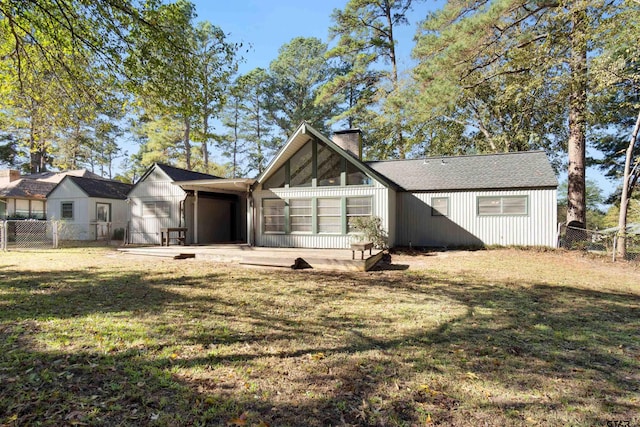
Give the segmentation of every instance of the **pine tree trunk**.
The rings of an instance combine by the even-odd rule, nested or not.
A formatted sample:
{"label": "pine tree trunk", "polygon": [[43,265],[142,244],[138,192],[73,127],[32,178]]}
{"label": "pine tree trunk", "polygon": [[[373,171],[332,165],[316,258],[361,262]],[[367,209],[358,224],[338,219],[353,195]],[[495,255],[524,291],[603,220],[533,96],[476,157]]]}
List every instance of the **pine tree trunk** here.
{"label": "pine tree trunk", "polygon": [[186,169],[191,171],[191,155],[190,132],[190,120],[186,117],[184,123],[185,124],[184,137],[185,160]]}
{"label": "pine tree trunk", "polygon": [[203,130],[202,151],[204,172],[209,173],[209,157],[207,139],[208,141],[208,117],[207,113],[203,117]]}
{"label": "pine tree trunk", "polygon": [[627,218],[628,204],[630,196],[631,164],[633,157],[634,148],[640,128],[640,114],[639,112],[638,117],[629,142],[626,152],[622,191],[620,202],[620,207],[618,227],[618,234],[616,248],[616,256],[622,259],[626,259],[626,234]]}
{"label": "pine tree trunk", "polygon": [[586,12],[583,5],[577,10],[573,12],[573,30],[571,36],[571,50],[569,62],[571,75],[569,102],[568,179],[568,193],[567,224],[586,228],[586,191],[585,186],[586,160],[586,119],[587,79]]}

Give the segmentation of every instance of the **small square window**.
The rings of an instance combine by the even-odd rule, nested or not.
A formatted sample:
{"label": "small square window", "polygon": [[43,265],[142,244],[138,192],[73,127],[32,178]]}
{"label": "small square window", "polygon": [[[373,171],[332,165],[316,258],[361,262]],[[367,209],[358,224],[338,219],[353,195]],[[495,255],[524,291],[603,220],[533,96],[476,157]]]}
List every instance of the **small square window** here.
{"label": "small square window", "polygon": [[448,216],[449,204],[449,198],[444,197],[431,198],[431,216]]}
{"label": "small square window", "polygon": [[62,202],[61,205],[61,219],[68,220],[72,220],[74,219],[73,210],[73,202]]}

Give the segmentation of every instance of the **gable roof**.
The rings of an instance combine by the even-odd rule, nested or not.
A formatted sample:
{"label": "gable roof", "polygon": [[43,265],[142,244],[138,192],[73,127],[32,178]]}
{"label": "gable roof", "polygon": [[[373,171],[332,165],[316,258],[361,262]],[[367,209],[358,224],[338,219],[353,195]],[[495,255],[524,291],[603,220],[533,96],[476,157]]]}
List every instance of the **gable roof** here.
{"label": "gable roof", "polygon": [[[75,184],[89,197],[125,200],[133,185],[132,184],[124,183],[118,181],[103,179],[88,178],[75,176],[66,176],[58,185],[62,184],[66,180],[70,180]],[[51,193],[56,189],[54,188],[46,197],[50,197]]]}
{"label": "gable roof", "polygon": [[0,197],[15,198],[42,199],[46,199],[47,194],[57,185],[55,182],[40,181],[38,180],[22,178],[14,181],[5,186],[0,189]]}
{"label": "gable roof", "polygon": [[53,190],[58,183],[68,176],[99,178],[99,176],[85,169],[79,169],[60,172],[54,172],[50,171],[26,175],[22,176],[18,179],[10,182],[0,187],[0,197],[9,198],[42,199],[46,199],[47,195]]}
{"label": "gable roof", "polygon": [[85,169],[78,169],[76,170],[71,170],[59,172],[52,172],[50,171],[32,174],[23,176],[22,178],[47,182],[59,183],[67,176],[74,176],[90,178],[101,179],[102,177],[96,174]]}
{"label": "gable roof", "polygon": [[343,157],[362,172],[372,177],[385,186],[397,189],[397,185],[358,159],[354,157],[318,131],[305,121],[303,121],[292,135],[279,150],[264,170],[256,179],[256,183],[262,183],[275,172],[306,143],[315,137]]}
{"label": "gable roof", "polygon": [[214,175],[192,171],[160,163],[153,163],[131,188],[129,194],[141,183],[145,181],[150,174],[157,168],[173,182],[184,181],[206,180],[211,179],[222,179],[219,177]]}
{"label": "gable roof", "polygon": [[545,153],[541,151],[520,152],[484,155],[452,156],[429,157],[422,159],[408,160],[376,161],[366,162],[370,167],[393,181],[406,191],[435,191],[522,188],[544,188],[557,187],[558,183],[556,176]]}

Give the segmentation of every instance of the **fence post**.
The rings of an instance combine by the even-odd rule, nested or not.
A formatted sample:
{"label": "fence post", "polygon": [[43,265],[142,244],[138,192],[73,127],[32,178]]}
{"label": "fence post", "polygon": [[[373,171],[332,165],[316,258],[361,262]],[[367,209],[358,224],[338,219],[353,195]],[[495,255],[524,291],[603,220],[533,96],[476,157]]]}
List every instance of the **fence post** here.
{"label": "fence post", "polygon": [[2,251],[6,251],[7,250],[8,230],[8,223],[7,221],[3,221],[2,226],[2,233],[0,243],[0,247]]}
{"label": "fence post", "polygon": [[53,248],[56,249],[58,248],[58,222],[56,221],[52,221],[52,228],[53,244]]}
{"label": "fence post", "polygon": [[617,241],[618,237],[617,232],[614,236],[613,241],[612,262],[616,262],[617,245]]}

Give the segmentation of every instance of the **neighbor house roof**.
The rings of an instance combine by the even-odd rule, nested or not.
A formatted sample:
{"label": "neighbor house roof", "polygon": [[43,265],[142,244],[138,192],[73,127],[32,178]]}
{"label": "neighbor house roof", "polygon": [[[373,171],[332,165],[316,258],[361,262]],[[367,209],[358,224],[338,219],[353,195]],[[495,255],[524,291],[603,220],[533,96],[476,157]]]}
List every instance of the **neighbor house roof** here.
{"label": "neighbor house roof", "polygon": [[175,167],[164,164],[158,163],[157,162],[156,166],[166,173],[172,180],[177,181],[187,181],[209,179],[219,179],[220,177],[214,175],[193,171]]}
{"label": "neighbor house roof", "polygon": [[84,169],[59,172],[47,172],[25,175],[14,181],[8,183],[0,188],[0,197],[9,198],[46,199],[48,193],[52,191],[58,183],[68,176],[80,177],[101,178],[97,175]]}
{"label": "neighbor house roof", "polygon": [[85,169],[80,169],[76,170],[71,170],[60,172],[52,172],[50,171],[26,175],[21,178],[25,179],[36,180],[40,181],[58,183],[67,176],[73,176],[91,178],[99,179],[102,178],[98,175]]}
{"label": "neighbor house roof", "polygon": [[[70,180],[80,188],[89,197],[113,199],[118,199],[122,200],[126,199],[128,193],[133,186],[132,184],[124,183],[112,180],[88,178],[73,176],[68,176],[63,180]],[[49,197],[50,193],[46,196]]]}
{"label": "neighbor house roof", "polygon": [[437,191],[493,189],[557,187],[558,182],[555,174],[546,155],[543,151],[529,151],[502,154],[431,157],[422,159],[410,160],[378,161],[365,162],[375,171],[393,181],[406,191]]}
{"label": "neighbor house roof", "polygon": [[45,199],[47,195],[57,184],[53,182],[42,181],[22,178],[14,181],[1,188],[0,189],[0,197],[8,198],[12,198]]}

